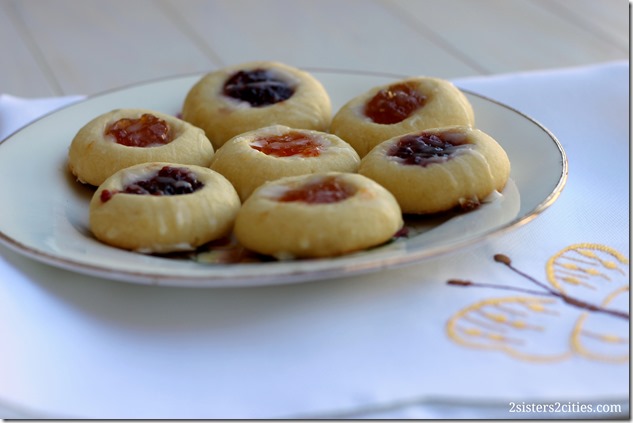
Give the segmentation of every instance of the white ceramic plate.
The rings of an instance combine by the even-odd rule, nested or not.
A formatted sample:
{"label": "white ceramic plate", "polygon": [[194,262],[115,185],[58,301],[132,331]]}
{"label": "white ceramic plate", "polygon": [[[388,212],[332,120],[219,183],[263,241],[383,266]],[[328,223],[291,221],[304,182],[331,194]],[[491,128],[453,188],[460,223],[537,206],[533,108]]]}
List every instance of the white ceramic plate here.
{"label": "white ceramic plate", "polygon": [[[92,97],[46,116],[17,132],[0,144],[0,167],[6,177],[0,178],[0,191],[3,197],[0,213],[0,240],[9,247],[33,259],[73,271],[129,282],[177,286],[207,287],[252,286],[308,281],[368,272],[419,261],[462,248],[530,221],[556,200],[566,181],[567,161],[561,145],[549,131],[530,118],[511,108],[489,99],[467,92],[475,112],[477,127],[495,138],[508,153],[512,166],[511,178],[501,197],[469,213],[432,219],[424,218],[408,220],[413,235],[374,249],[338,258],[279,262],[216,264],[198,260],[149,256],[120,250],[100,243],[91,236],[88,227],[88,204],[92,191],[74,181],[67,171],[66,160],[69,144],[80,127],[96,116],[116,108],[141,107],[177,115],[187,92],[201,75],[191,75],[146,83]],[[313,70],[313,74],[325,85],[336,110],[348,100],[372,87],[392,82],[395,76],[348,72]]]}

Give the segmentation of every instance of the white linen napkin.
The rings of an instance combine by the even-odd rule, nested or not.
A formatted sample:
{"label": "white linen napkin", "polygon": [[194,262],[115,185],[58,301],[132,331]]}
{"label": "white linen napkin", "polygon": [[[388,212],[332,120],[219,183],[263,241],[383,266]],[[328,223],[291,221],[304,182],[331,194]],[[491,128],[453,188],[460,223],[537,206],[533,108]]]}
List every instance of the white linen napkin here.
{"label": "white linen napkin", "polygon": [[84,96],[73,96],[38,98],[29,99],[14,96],[7,94],[0,94],[0,140],[2,140],[23,126],[45,115],[62,107],[76,102],[84,98]]}
{"label": "white linen napkin", "polygon": [[[205,290],[148,287],[90,278],[32,262],[2,247],[0,251],[0,338],[10,340],[0,367],[0,401],[20,407],[33,418],[224,419],[285,418],[607,418],[629,414],[629,320],[603,312],[602,308],[628,312],[629,203],[628,62],[617,62],[577,68],[455,80],[457,86],[494,98],[536,119],[555,134],[568,154],[570,171],[567,186],[554,204],[531,223],[472,248],[420,264],[363,276],[297,285],[247,289]],[[0,96],[0,139],[38,114],[81,98],[28,100]],[[515,267],[554,289],[553,293],[492,259],[496,253],[505,254]],[[588,310],[584,302],[598,305],[600,309]],[[447,285],[453,279],[469,282]]]}

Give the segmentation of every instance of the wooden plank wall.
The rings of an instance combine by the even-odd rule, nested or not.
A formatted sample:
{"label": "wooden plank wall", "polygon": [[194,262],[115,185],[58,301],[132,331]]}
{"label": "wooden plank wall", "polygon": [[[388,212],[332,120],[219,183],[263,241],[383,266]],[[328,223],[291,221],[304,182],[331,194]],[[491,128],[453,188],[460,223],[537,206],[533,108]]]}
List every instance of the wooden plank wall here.
{"label": "wooden plank wall", "polygon": [[0,54],[5,58],[0,77],[0,92],[25,97],[37,97],[95,93],[151,79],[210,70],[225,65],[258,59],[279,60],[299,67],[364,70],[404,74],[423,74],[449,78],[581,65],[604,61],[629,59],[629,9],[627,0],[136,0],[0,0]]}

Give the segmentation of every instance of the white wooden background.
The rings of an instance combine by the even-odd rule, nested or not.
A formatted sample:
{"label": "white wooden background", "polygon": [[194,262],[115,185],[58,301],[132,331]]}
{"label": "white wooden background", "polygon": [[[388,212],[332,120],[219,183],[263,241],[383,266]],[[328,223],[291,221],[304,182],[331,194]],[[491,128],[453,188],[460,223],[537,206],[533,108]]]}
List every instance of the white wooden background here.
{"label": "white wooden background", "polygon": [[580,65],[629,58],[629,5],[627,0],[0,0],[0,92],[25,97],[38,97],[94,93],[160,77],[207,71],[221,66],[258,59],[279,60],[298,67],[364,70],[404,74],[428,75],[448,78]]}

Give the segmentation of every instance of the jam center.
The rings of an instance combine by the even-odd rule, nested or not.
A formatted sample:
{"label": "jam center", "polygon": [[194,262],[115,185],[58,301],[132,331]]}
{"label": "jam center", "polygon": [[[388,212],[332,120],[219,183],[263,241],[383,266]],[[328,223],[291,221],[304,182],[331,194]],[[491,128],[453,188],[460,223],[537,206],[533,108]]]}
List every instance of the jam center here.
{"label": "jam center", "polygon": [[298,155],[304,157],[319,157],[322,147],[321,143],[309,135],[306,135],[299,132],[290,132],[285,134],[265,137],[259,137],[251,143],[251,147],[265,154],[277,157],[286,157]]}
{"label": "jam center", "polygon": [[204,184],[198,180],[196,174],[185,168],[178,168],[169,166],[165,166],[158,171],[156,175],[150,178],[137,181],[130,184],[125,187],[120,191],[103,190],[100,197],[101,201],[105,202],[109,200],[118,192],[130,194],[164,196],[179,195],[192,193],[202,188]]}
{"label": "jam center", "polygon": [[310,183],[295,189],[289,190],[278,200],[284,202],[292,202],[299,201],[311,204],[327,204],[342,201],[354,195],[356,191],[354,188],[346,184],[334,177],[329,177],[318,181]]}
{"label": "jam center", "polygon": [[464,133],[458,132],[424,133],[403,136],[387,153],[387,155],[401,159],[402,164],[426,166],[430,164],[444,162],[453,156],[459,151],[470,146]]}
{"label": "jam center", "polygon": [[171,141],[170,128],[167,122],[151,114],[143,114],[139,119],[124,118],[117,121],[108,126],[105,131],[105,135],[109,135],[113,136],[118,144],[135,147],[148,147],[164,145]]}
{"label": "jam center", "polygon": [[271,72],[265,69],[255,69],[247,71],[242,70],[235,73],[225,82],[223,90],[224,95],[247,102],[253,107],[259,107],[271,105],[289,99],[294,93],[294,88],[284,81],[277,77]]}
{"label": "jam center", "polygon": [[400,122],[404,120],[408,117],[416,110],[424,105],[426,101],[426,97],[418,92],[413,84],[407,83],[401,83],[392,85],[385,89],[381,90],[371,99],[366,103],[364,112],[366,116],[376,123],[381,124],[392,124]]}

